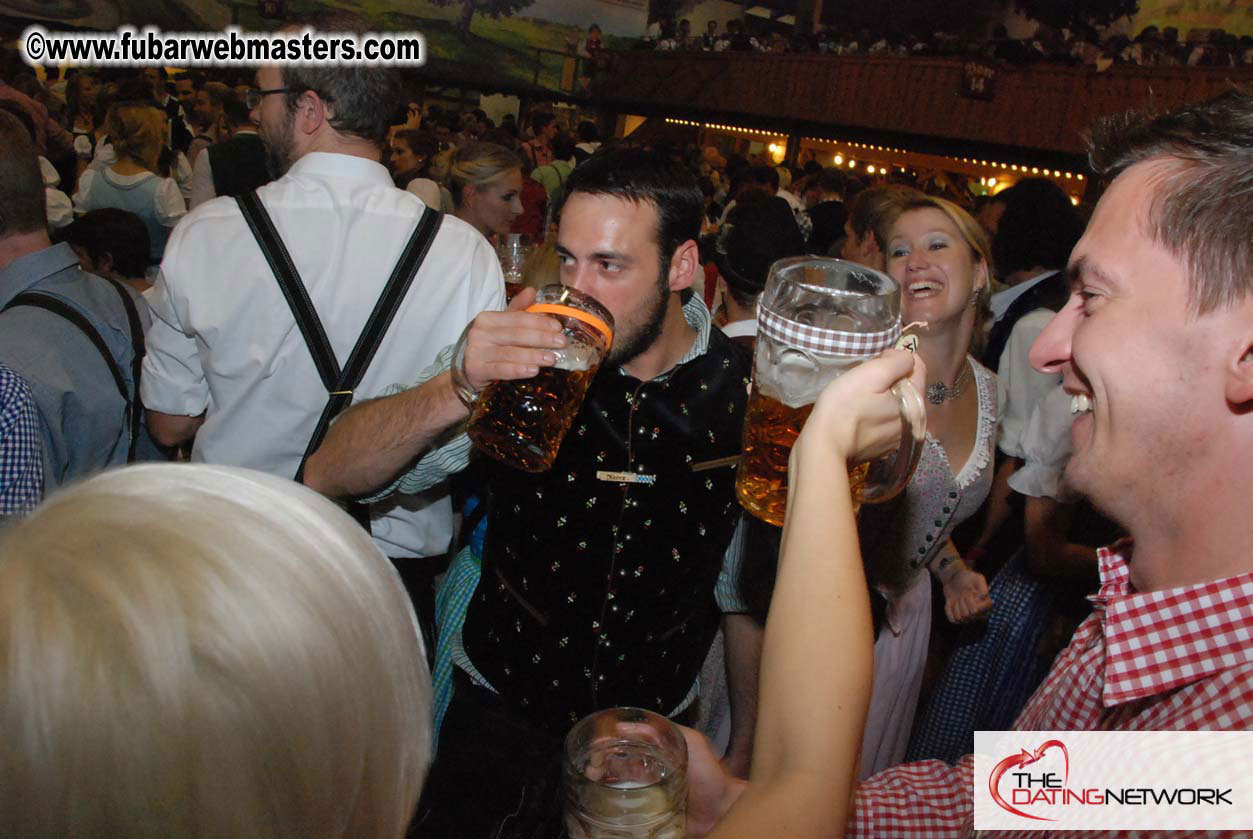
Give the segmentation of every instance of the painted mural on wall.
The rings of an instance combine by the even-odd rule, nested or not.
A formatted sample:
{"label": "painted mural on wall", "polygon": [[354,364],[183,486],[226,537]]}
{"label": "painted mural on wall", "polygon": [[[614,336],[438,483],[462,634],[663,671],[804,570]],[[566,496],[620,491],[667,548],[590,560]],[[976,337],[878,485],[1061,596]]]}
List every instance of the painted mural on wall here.
{"label": "painted mural on wall", "polygon": [[[513,89],[536,85],[555,91],[575,92],[586,83],[592,68],[586,54],[596,50],[596,37],[588,38],[592,23],[600,28],[600,47],[622,47],[645,30],[648,0],[342,0],[327,2],[287,0],[288,17],[299,18],[316,13],[336,12],[355,20],[361,27],[378,31],[420,31],[425,35],[431,59],[429,72],[443,80]],[[113,29],[125,24],[154,26],[167,31],[215,31],[235,21],[246,29],[269,30],[281,24],[261,17],[256,0],[0,0],[0,15],[17,20],[29,19],[51,28]]]}
{"label": "painted mural on wall", "polygon": [[1138,32],[1148,25],[1154,25],[1159,27],[1174,26],[1183,34],[1194,28],[1220,28],[1238,35],[1253,35],[1253,4],[1247,0],[1141,0],[1134,31]]}

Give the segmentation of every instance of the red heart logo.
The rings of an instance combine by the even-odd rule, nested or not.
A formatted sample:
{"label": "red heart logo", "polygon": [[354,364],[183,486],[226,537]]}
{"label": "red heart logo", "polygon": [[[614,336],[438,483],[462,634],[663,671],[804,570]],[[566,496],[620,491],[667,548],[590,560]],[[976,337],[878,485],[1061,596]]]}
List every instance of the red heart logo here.
{"label": "red heart logo", "polygon": [[1019,754],[1009,756],[998,763],[994,768],[989,779],[989,787],[992,798],[1000,807],[1013,814],[1029,819],[1051,821],[1056,820],[1023,812],[1004,800],[999,791],[999,783],[1004,774],[1014,768],[1026,766],[1036,762],[1051,748],[1059,748],[1063,754],[1065,769],[1063,788],[1068,784],[1069,762],[1068,750],[1061,740],[1048,740],[1041,744],[1033,753],[1023,748]]}

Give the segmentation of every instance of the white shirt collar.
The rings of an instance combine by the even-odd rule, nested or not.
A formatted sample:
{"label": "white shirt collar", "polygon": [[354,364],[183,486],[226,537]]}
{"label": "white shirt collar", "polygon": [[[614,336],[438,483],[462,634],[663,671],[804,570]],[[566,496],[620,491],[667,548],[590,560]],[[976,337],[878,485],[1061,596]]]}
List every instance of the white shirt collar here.
{"label": "white shirt collar", "polygon": [[393,185],[387,169],[381,163],[354,155],[328,152],[309,152],[294,162],[289,169],[288,175],[314,175],[352,177],[374,180],[381,184]]}
{"label": "white shirt collar", "polygon": [[1026,280],[992,295],[988,304],[995,320],[1000,320],[1016,299],[1042,280],[1056,273],[1056,269],[1049,269]]}
{"label": "white shirt collar", "polygon": [[757,336],[757,321],[754,317],[725,324],[721,329],[727,337]]}

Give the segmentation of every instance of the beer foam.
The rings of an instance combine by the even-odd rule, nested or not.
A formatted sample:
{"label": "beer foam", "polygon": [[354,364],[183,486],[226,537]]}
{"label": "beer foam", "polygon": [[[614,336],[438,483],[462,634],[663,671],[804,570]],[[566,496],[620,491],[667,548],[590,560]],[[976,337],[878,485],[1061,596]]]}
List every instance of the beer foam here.
{"label": "beer foam", "polygon": [[565,348],[552,350],[557,359],[553,367],[572,372],[588,371],[597,361],[597,351],[593,348],[577,342],[570,341]]}

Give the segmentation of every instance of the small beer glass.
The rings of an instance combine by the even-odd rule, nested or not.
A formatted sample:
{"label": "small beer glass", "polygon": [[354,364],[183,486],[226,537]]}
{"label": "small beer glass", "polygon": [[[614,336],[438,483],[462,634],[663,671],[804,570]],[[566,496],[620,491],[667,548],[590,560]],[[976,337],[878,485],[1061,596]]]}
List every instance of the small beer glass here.
{"label": "small beer glass", "polygon": [[575,725],[566,737],[563,763],[564,817],[568,839],[682,839],[686,834],[687,776],[687,745],[677,726],[658,714],[636,708],[613,708],[591,714]]}
{"label": "small beer glass", "polygon": [[[890,277],[860,265],[831,258],[809,256],[784,259],[773,264],[759,302],[753,383],[743,430],[743,453],[737,476],[736,492],[741,505],[755,516],[780,527],[784,521],[787,492],[788,463],[791,449],[819,395],[830,382],[856,365],[893,347],[901,335],[899,287]],[[910,477],[922,451],[925,407],[913,386],[906,381],[893,388],[901,402],[903,429],[900,450],[870,463],[850,464],[850,481],[855,503],[886,501],[900,492]]]}
{"label": "small beer glass", "polygon": [[544,472],[551,467],[563,439],[580,407],[588,388],[612,342],[613,320],[611,313],[591,297],[559,283],[539,289],[535,302],[527,311],[549,314],[561,322],[568,345],[553,351],[558,360],[552,367],[541,367],[537,375],[529,379],[498,381],[484,388],[472,410],[466,428],[469,438],[479,450],[507,464],[529,472]]}
{"label": "small beer glass", "polygon": [[510,233],[502,237],[496,249],[500,261],[505,282],[507,299],[512,299],[524,286],[524,266],[527,259],[535,249],[524,234]]}

